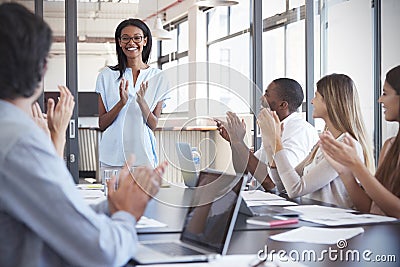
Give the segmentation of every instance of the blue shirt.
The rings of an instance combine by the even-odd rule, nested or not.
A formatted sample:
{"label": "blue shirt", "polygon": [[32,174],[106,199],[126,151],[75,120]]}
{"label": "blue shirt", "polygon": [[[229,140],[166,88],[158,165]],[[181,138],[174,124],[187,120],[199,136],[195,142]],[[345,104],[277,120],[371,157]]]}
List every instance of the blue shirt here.
{"label": "blue shirt", "polygon": [[131,214],[120,210],[109,217],[107,201],[93,207],[88,206],[77,189],[64,161],[58,156],[50,139],[41,128],[39,128],[29,116],[16,106],[0,99],[0,124],[2,128],[0,134],[0,267],[19,266],[121,266],[136,254],[137,237],[135,228],[136,220]]}
{"label": "blue shirt", "polygon": [[[161,69],[149,68],[141,70],[135,85],[134,85],[131,67],[127,68],[123,76],[124,79],[129,81],[129,98],[127,104],[123,107],[114,121],[103,133],[99,146],[99,161],[111,166],[123,166],[125,163],[125,158],[128,158],[130,154],[135,154],[135,165],[140,166],[145,165],[154,167],[158,164],[158,160],[156,152],[156,139],[153,132],[147,125],[140,108],[136,100],[136,93],[143,82],[148,81],[149,85],[145,95],[145,100],[152,112],[155,108],[157,103],[166,99],[168,84],[162,74]],[[96,92],[100,94],[107,113],[120,101],[119,89],[120,79],[118,79],[119,75],[119,71],[114,71],[107,67],[102,70],[97,79],[96,88]]]}

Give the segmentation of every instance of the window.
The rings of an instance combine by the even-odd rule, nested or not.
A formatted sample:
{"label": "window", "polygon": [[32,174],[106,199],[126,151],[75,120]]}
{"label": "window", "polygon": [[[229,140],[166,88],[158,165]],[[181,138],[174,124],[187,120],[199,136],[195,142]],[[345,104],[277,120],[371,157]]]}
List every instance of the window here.
{"label": "window", "polygon": [[178,52],[183,52],[188,51],[188,40],[189,42],[188,33],[188,21],[185,21],[179,24],[178,41]]}
{"label": "window", "polygon": [[[263,15],[271,15],[263,18],[263,90],[275,79],[285,77],[294,79],[300,83],[304,91],[306,90],[305,86],[306,82],[305,45],[305,7],[302,6],[291,9],[285,10],[286,6],[284,1],[273,1],[269,2],[263,2]],[[273,10],[278,11],[283,9],[283,12],[278,14],[270,11]]]}
{"label": "window", "polygon": [[228,35],[228,7],[216,7],[208,11],[207,15],[208,25],[208,42],[213,41],[220,38]]}
{"label": "window", "polygon": [[[188,23],[187,19],[183,19],[170,25],[170,31],[173,36],[172,40],[161,41],[161,56],[159,60],[162,70],[167,70],[170,68],[175,68],[182,64],[186,64],[188,61],[188,39],[189,41]],[[177,75],[177,77],[170,77],[170,79],[174,79],[177,83],[173,82],[173,84],[177,84],[179,87],[170,88],[169,96],[170,98],[166,102],[166,106],[162,112],[164,114],[177,113],[184,113],[188,112],[188,85],[181,82],[186,79],[181,75],[185,75],[179,72],[167,72],[167,75]]]}
{"label": "window", "polygon": [[[235,74],[235,72],[243,78],[249,80],[249,57],[250,53],[249,46],[249,33],[239,35],[213,44],[209,46],[209,63],[217,63],[228,67],[234,69],[233,73],[222,69],[219,76],[226,81],[221,83],[228,86],[228,88],[223,88],[220,86],[210,86],[209,91],[209,96],[210,100],[209,111],[209,116],[224,115],[229,110],[233,110],[238,113],[249,113],[251,108],[250,105],[250,96],[251,92],[248,87],[240,88],[235,88],[234,83],[236,83],[238,78]],[[210,71],[216,71],[215,68],[211,67]],[[235,75],[232,77],[228,77],[225,75]],[[218,103],[223,103],[223,105],[218,105]]]}
{"label": "window", "polygon": [[239,1],[239,4],[231,6],[230,9],[229,19],[230,21],[229,30],[230,34],[240,31],[248,29],[250,25],[249,24],[250,19],[249,15],[250,13],[249,6],[249,2],[247,1]]}
{"label": "window", "polygon": [[[207,38],[208,42],[208,57],[210,77],[214,74],[220,81],[215,85],[215,80],[211,78],[210,84],[207,86],[208,108],[202,115],[215,116],[224,116],[227,110],[232,110],[238,113],[249,113],[251,109],[250,99],[251,91],[249,84],[250,78],[250,54],[249,15],[250,1],[240,1],[239,5],[228,7],[219,7],[211,9],[207,14],[208,28],[208,34]],[[246,83],[238,88],[237,84],[242,82]],[[219,65],[224,66],[220,69]]]}

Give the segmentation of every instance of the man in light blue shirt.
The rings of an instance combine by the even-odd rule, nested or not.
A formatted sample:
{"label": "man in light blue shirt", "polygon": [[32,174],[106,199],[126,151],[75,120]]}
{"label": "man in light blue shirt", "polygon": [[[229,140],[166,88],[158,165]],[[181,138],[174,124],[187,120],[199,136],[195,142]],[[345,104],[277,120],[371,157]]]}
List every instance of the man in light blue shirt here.
{"label": "man in light blue shirt", "polygon": [[[0,122],[2,128],[0,136],[0,266],[120,266],[125,264],[135,255],[137,240],[135,225],[142,215],[150,197],[158,192],[161,177],[157,173],[163,174],[165,164],[154,170],[142,168],[132,176],[126,167],[121,171],[118,190],[109,190],[108,200],[90,208],[76,189],[71,176],[62,158],[58,155],[50,138],[32,119],[32,105],[41,93],[41,83],[46,70],[46,60],[50,48],[52,35],[49,26],[40,18],[34,15],[23,6],[13,3],[0,4],[0,58],[2,63],[0,69]],[[115,177],[108,186],[112,188],[115,182]]]}

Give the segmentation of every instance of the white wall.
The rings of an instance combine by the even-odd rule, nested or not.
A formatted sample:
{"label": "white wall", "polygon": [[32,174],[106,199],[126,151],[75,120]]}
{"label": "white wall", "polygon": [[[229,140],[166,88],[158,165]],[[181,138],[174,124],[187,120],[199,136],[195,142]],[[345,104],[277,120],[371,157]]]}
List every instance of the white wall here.
{"label": "white wall", "polygon": [[328,45],[327,49],[328,53],[327,70],[327,74],[336,73],[342,73],[347,75],[353,79],[357,88],[359,94],[362,114],[370,137],[372,138],[374,129],[374,100],[373,77],[373,50],[372,11],[369,1],[361,0],[350,0],[352,1],[341,2],[328,8]]}
{"label": "white wall", "polygon": [[[94,92],[97,76],[100,70],[107,65],[115,65],[117,62],[114,44],[110,43],[78,43],[78,91],[83,92]],[[51,55],[48,61],[48,69],[44,81],[44,91],[58,91],[57,85],[66,85],[66,79],[65,75],[66,71],[66,61],[65,57],[64,44],[58,43],[54,43],[51,49]]]}

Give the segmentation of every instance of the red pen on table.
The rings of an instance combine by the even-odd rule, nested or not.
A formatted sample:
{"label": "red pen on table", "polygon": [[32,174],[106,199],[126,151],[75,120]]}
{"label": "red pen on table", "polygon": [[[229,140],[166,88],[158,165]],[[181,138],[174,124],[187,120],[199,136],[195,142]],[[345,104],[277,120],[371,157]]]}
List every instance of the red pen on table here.
{"label": "red pen on table", "polygon": [[296,224],[299,222],[298,218],[293,218],[281,220],[268,220],[269,216],[266,217],[262,216],[258,216],[260,217],[255,217],[249,218],[245,221],[250,224],[262,225],[272,227],[286,225],[292,224]]}

